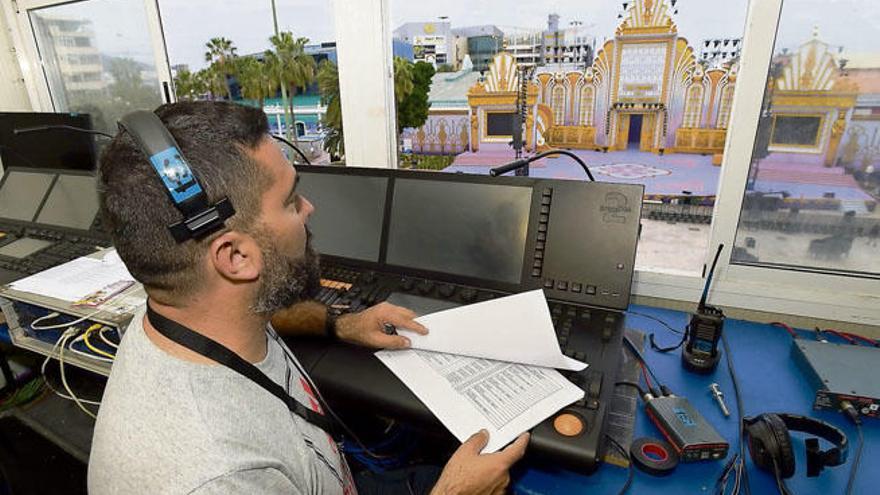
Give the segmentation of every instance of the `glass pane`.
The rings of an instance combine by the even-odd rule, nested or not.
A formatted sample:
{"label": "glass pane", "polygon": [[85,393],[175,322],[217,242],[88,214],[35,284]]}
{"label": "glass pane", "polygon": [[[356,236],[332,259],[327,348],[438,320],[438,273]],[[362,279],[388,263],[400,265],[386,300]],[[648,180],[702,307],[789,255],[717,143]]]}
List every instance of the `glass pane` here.
{"label": "glass pane", "polygon": [[[261,106],[267,115],[271,132],[286,137],[302,150],[313,164],[343,161],[341,107],[339,92],[335,36],[330,0],[268,0],[259,2],[187,0],[158,0],[178,99],[226,99],[246,105]],[[273,15],[273,2],[280,36],[271,41],[276,32]],[[290,157],[299,160],[299,155],[284,147]]]}
{"label": "glass pane", "polygon": [[877,207],[880,191],[880,51],[875,41],[880,35],[880,7],[872,0],[838,0],[830,10],[828,2],[818,0],[785,0],[783,7],[760,120],[732,261],[739,263],[870,274],[880,274],[880,212]]}
{"label": "glass pane", "polygon": [[[644,225],[636,263],[638,269],[694,275],[702,272],[736,79],[748,0],[717,2],[682,2],[667,0],[587,3],[577,0],[519,2],[514,10],[506,0],[483,0],[477,9],[471,1],[455,0],[441,3],[396,2],[392,5],[393,35],[401,59],[395,59],[395,83],[402,166],[486,174],[494,166],[552,148],[569,148],[585,160],[598,180],[646,185]],[[567,157],[553,157],[532,163],[531,176],[585,180],[582,170]],[[515,136],[522,135],[522,150],[514,150]],[[425,93],[429,107],[419,104]]]}
{"label": "glass pane", "polygon": [[80,2],[30,10],[29,15],[56,111],[88,113],[92,116],[93,127],[115,134],[117,120],[126,113],[139,109],[153,109],[163,102],[146,17],[143,0],[89,0]]}

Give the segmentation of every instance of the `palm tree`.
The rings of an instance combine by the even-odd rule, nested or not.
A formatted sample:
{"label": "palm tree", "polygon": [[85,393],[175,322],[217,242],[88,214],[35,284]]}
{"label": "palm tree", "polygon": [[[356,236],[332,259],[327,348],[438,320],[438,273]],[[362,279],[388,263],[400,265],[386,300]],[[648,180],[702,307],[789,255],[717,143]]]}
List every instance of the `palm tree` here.
{"label": "palm tree", "polygon": [[401,57],[395,56],[393,61],[394,77],[395,100],[398,105],[411,93],[414,87],[413,78],[412,63]]}
{"label": "palm tree", "polygon": [[[291,32],[284,31],[269,38],[278,60],[279,81],[290,89],[290,108],[291,120],[295,123],[294,103],[297,88],[306,86],[314,81],[316,76],[316,64],[314,58],[306,54],[304,48],[309,40],[303,37],[295,38]],[[297,133],[293,131],[292,136],[293,141],[297,142]],[[295,124],[293,126],[288,125],[288,132],[295,128]]]}
{"label": "palm tree", "polygon": [[202,76],[201,72],[194,73],[186,69],[180,69],[174,77],[174,82],[175,94],[179,100],[194,100],[208,91],[206,82]]}
{"label": "palm tree", "polygon": [[196,77],[203,82],[205,90],[210,93],[213,98],[228,91],[228,87],[225,74],[219,70],[214,64],[210,66],[200,70],[196,73]]}
{"label": "palm tree", "polygon": [[236,72],[238,81],[241,87],[242,96],[249,99],[253,99],[258,101],[260,108],[263,107],[265,99],[273,94],[278,86],[275,78],[271,76],[263,62],[261,62],[251,57],[244,57],[236,59]]}
{"label": "palm tree", "polygon": [[222,76],[226,89],[226,94],[229,100],[233,99],[226,75],[234,72],[234,60],[236,56],[236,48],[231,40],[221,37],[215,37],[206,43],[205,61],[210,63],[213,68],[214,66],[216,72],[215,76]]}
{"label": "palm tree", "polygon": [[337,65],[327,59],[321,63],[317,76],[318,85],[321,93],[321,102],[326,106],[327,110],[323,118],[323,123],[329,130],[323,146],[331,155],[341,157],[344,153],[343,128]]}

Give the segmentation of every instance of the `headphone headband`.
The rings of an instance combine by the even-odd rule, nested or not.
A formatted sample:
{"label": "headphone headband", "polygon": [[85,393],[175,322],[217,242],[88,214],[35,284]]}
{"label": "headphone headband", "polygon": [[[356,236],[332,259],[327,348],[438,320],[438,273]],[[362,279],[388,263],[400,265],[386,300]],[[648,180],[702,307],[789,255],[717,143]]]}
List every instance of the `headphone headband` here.
{"label": "headphone headband", "polygon": [[184,158],[175,139],[155,113],[141,110],[126,114],[118,123],[119,127],[127,131],[134,139],[153,167],[173,204],[183,214],[184,220],[168,226],[178,244],[192,238],[200,239],[222,228],[226,220],[236,212],[226,196],[213,205],[209,204],[207,196],[195,173]]}

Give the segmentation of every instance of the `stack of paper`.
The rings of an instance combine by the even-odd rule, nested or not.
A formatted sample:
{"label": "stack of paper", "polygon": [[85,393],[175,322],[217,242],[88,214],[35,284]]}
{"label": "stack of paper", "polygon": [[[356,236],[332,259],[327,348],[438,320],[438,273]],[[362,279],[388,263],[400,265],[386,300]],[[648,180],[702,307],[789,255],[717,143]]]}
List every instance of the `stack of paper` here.
{"label": "stack of paper", "polygon": [[400,333],[411,339],[413,350],[379,351],[376,355],[438,418],[461,442],[482,428],[489,430],[490,440],[484,452],[494,452],[564,407],[582,398],[585,392],[567,380],[556,369],[583,370],[586,364],[564,356],[559,348],[543,291],[537,290],[419,317],[416,321],[426,326],[430,331],[426,337],[400,328]]}
{"label": "stack of paper", "polygon": [[[113,249],[102,259],[82,257],[25,278],[11,283],[9,287],[15,290],[32,293],[73,303],[89,299],[105,293],[110,297],[136,282]],[[103,302],[109,298],[105,297]]]}

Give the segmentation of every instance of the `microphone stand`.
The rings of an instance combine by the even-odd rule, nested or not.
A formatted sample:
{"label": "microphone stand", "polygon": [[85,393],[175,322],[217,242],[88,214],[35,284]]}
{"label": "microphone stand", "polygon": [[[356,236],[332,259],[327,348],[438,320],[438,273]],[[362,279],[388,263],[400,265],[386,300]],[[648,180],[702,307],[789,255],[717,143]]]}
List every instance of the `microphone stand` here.
{"label": "microphone stand", "polygon": [[520,169],[532,162],[550,155],[565,155],[570,157],[576,161],[582,168],[591,181],[596,181],[585,162],[577,155],[567,150],[558,149],[554,149],[539,153],[531,157],[519,159],[498,167],[490,169],[489,175],[493,177],[499,176],[511,171]]}

